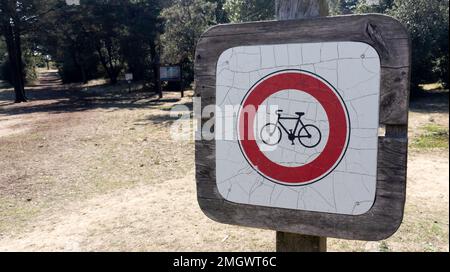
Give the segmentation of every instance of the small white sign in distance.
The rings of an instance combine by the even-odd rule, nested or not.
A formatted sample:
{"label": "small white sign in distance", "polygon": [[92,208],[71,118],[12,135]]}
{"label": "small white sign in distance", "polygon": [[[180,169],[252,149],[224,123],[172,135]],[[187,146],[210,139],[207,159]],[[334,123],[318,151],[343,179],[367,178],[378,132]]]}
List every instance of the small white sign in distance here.
{"label": "small white sign in distance", "polygon": [[[380,87],[380,59],[374,48],[367,44],[359,42],[328,42],[322,43],[288,44],[234,47],[224,51],[218,60],[216,75],[216,102],[218,107],[225,112],[227,107],[242,107],[237,114],[216,116],[215,124],[233,123],[236,128],[232,139],[225,139],[225,129],[216,129],[216,179],[218,190],[224,199],[235,203],[350,215],[365,214],[374,204],[376,192]],[[266,122],[258,122],[259,115],[274,115],[270,107],[280,110],[275,113],[276,118]],[[256,112],[253,116],[242,110],[243,105],[256,107]],[[250,133],[254,138],[249,139],[242,133]]]}
{"label": "small white sign in distance", "polygon": [[160,67],[160,80],[165,81],[177,81],[181,79],[181,70],[180,66],[164,66]]}
{"label": "small white sign in distance", "polygon": [[80,0],[66,0],[66,4],[70,6],[72,5],[76,5],[76,6],[80,5]]}
{"label": "small white sign in distance", "polygon": [[129,81],[133,80],[133,74],[131,73],[126,73],[125,76],[125,80]]}

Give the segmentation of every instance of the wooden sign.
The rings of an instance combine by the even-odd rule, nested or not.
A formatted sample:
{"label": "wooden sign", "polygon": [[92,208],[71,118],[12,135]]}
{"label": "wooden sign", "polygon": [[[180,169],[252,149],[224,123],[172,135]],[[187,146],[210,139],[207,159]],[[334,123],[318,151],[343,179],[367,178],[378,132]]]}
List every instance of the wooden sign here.
{"label": "wooden sign", "polygon": [[128,81],[132,81],[133,79],[133,74],[131,73],[126,73],[125,76],[125,80]]}
{"label": "wooden sign", "polygon": [[181,67],[179,66],[161,66],[160,69],[160,80],[163,81],[181,81]]}
{"label": "wooden sign", "polygon": [[77,6],[80,5],[80,0],[66,0],[66,4],[70,6],[75,5]]}
{"label": "wooden sign", "polygon": [[[310,235],[363,240],[381,240],[393,234],[402,222],[406,188],[407,136],[410,64],[410,41],[406,31],[402,25],[390,17],[379,15],[359,15],[311,19],[223,25],[214,27],[205,32],[198,43],[195,64],[196,96],[201,97],[202,127],[213,124],[214,137],[204,137],[205,129],[201,130],[196,146],[196,170],[198,201],[205,214],[219,222]],[[214,104],[213,115],[206,109]]]}

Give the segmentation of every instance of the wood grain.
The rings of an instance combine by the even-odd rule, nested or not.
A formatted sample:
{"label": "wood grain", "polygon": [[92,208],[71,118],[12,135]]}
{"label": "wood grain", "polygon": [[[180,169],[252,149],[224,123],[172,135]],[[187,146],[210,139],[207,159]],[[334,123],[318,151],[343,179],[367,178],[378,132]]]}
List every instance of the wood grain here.
{"label": "wood grain", "polygon": [[276,251],[279,252],[326,252],[327,246],[326,237],[322,237],[296,234],[284,232],[276,232]]}
{"label": "wood grain", "polygon": [[312,18],[322,16],[328,16],[329,14],[328,4],[327,0],[276,0],[276,15],[278,20],[284,20],[299,19]]}

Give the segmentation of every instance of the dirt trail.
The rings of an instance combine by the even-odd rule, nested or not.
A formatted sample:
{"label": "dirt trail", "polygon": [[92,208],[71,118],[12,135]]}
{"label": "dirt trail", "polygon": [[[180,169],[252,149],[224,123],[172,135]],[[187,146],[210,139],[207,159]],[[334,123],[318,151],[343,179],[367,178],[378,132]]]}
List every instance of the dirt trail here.
{"label": "dirt trail", "polygon": [[[168,93],[161,102],[146,94],[116,92],[108,89],[82,90],[65,90],[63,86],[53,81],[29,91],[36,100],[28,104],[0,106],[0,150],[2,157],[0,164],[0,251],[274,251],[274,231],[246,228],[216,223],[204,216],[197,205],[194,172],[194,141],[175,142],[167,136],[173,122],[169,110],[175,103],[192,107],[189,96],[181,100],[178,93]],[[449,159],[447,150],[411,150],[409,155],[408,188],[404,223],[394,236],[382,242],[370,242],[329,239],[329,251],[448,251]],[[413,110],[411,116],[411,132],[431,118],[442,126],[448,124],[448,104],[446,109],[430,113]]]}
{"label": "dirt trail", "polygon": [[[76,202],[54,214],[45,214],[35,221],[30,232],[0,239],[0,251],[204,251],[274,251],[274,232],[265,230],[256,230],[219,224],[212,221],[205,217],[196,205],[194,177],[192,171],[185,178],[167,181],[157,186],[145,185],[130,189],[119,190],[112,193],[98,196],[86,201]],[[429,214],[421,215],[433,222],[440,220],[448,226],[448,218],[436,218],[431,211],[441,210],[444,205],[448,207],[448,169],[448,159],[439,155],[414,153],[409,161],[410,175],[408,187],[408,206],[421,214],[429,212]],[[406,247],[407,243],[394,240],[421,234],[417,227],[418,220],[407,214],[401,230],[395,235],[390,250],[417,250],[421,242],[417,240],[418,245]],[[355,250],[359,247],[363,250],[378,250],[379,243],[352,242]],[[330,239],[330,250],[341,251],[341,241]],[[430,175],[430,169],[444,174],[437,176]],[[443,244],[440,249],[448,251],[448,247]],[[428,199],[436,199],[429,203]]]}
{"label": "dirt trail", "polygon": [[[8,101],[8,100],[12,100],[13,92],[12,91],[4,91],[0,92],[0,137],[24,133],[39,126],[39,124],[44,124],[52,121],[56,116],[52,116],[47,111],[39,111],[33,112],[36,108],[48,106],[60,100],[60,96],[67,93],[58,75],[56,70],[50,70],[40,74],[37,83],[27,88],[28,98],[31,100],[26,105],[22,104],[15,104]],[[58,116],[61,118],[69,118],[72,116]]]}
{"label": "dirt trail", "polygon": [[84,202],[74,203],[63,212],[40,218],[33,226],[34,230],[28,233],[14,237],[5,238],[0,241],[0,251],[10,250],[67,251],[115,251],[119,250],[136,251],[191,251],[200,250],[204,251],[237,250],[273,250],[273,232],[251,230],[216,224],[207,219],[196,205],[194,177],[192,172],[185,179],[169,180],[157,186],[140,186],[136,188],[122,190],[109,194],[99,196]]}

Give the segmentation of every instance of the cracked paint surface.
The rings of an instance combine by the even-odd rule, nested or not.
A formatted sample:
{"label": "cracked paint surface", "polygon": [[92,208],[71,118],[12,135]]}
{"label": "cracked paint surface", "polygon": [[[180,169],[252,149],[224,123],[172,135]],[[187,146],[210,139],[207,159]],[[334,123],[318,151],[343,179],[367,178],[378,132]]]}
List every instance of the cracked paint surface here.
{"label": "cracked paint surface", "polygon": [[[234,107],[241,104],[243,99],[254,84],[266,76],[281,70],[296,69],[313,73],[325,79],[340,95],[347,108],[351,129],[347,150],[337,167],[324,178],[314,183],[301,186],[289,186],[273,182],[261,175],[249,164],[241,150],[237,138],[237,132],[234,128],[232,140],[217,133],[229,133],[229,128],[216,129],[216,179],[219,192],[228,201],[245,204],[351,215],[363,214],[371,208],[375,200],[379,117],[380,71],[380,57],[373,48],[365,43],[351,42],[324,43],[247,46],[231,48],[222,53],[217,63],[216,96],[217,106],[225,111],[226,107]],[[293,145],[284,137],[275,150],[264,149],[264,144],[256,139],[262,153],[272,161],[284,166],[293,167],[310,163],[322,152],[329,135],[329,121],[321,104],[308,94],[293,90],[284,90],[267,98],[263,103],[267,106],[274,105],[283,110],[283,116],[295,116],[295,112],[305,112],[304,122],[318,127],[322,133],[322,142],[314,148],[306,148],[299,144]],[[216,116],[216,124],[237,123],[237,114]],[[255,136],[264,124],[255,124]]]}

